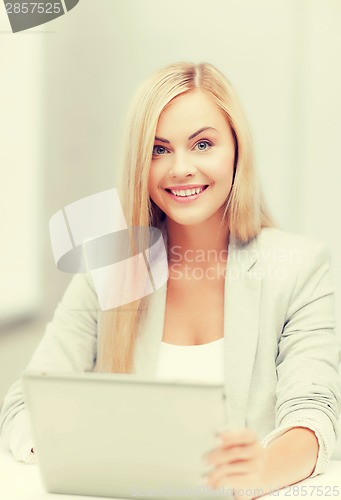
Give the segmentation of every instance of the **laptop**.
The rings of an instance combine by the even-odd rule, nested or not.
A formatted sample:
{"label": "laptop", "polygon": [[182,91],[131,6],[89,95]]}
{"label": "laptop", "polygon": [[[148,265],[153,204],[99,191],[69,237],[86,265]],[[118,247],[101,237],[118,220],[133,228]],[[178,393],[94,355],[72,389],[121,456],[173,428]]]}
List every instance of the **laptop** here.
{"label": "laptop", "polygon": [[209,497],[217,498],[217,492],[204,485],[202,475],[208,469],[202,459],[203,454],[216,447],[213,435],[226,426],[226,418],[223,385],[218,383],[193,382],[142,378],[132,374],[121,374],[90,372],[43,372],[25,371],[22,376],[25,401],[28,410],[37,459],[44,488],[46,492],[130,499],[136,498],[153,500]]}

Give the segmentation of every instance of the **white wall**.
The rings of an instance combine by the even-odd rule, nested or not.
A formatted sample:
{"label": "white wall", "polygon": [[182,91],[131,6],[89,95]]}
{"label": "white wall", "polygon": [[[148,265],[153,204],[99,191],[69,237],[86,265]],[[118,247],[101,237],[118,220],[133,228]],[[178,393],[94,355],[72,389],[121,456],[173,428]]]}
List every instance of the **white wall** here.
{"label": "white wall", "polygon": [[305,79],[305,100],[304,119],[301,136],[303,147],[303,163],[296,203],[300,219],[300,230],[325,240],[329,245],[332,254],[334,278],[336,289],[336,307],[338,327],[338,332],[341,336],[341,227],[339,222],[341,210],[341,91],[341,68],[340,64],[341,44],[341,2],[315,0],[307,11],[307,46],[305,62],[306,66]]}
{"label": "white wall", "polygon": [[18,317],[36,313],[42,305],[41,280],[41,224],[42,202],[41,170],[42,164],[40,135],[41,131],[41,103],[40,86],[42,75],[42,65],[41,56],[42,40],[33,36],[15,36],[1,31],[9,25],[5,12],[1,10],[0,23],[0,62],[1,66],[0,95],[0,277],[0,328],[2,323]]}

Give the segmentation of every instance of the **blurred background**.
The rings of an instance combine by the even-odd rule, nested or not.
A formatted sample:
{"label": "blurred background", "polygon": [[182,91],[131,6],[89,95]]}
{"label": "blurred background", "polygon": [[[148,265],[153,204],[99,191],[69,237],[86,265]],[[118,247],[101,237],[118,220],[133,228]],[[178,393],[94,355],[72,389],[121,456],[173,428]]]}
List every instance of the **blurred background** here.
{"label": "blurred background", "polygon": [[301,233],[324,240],[331,249],[336,296],[337,323],[341,326],[341,239],[337,213],[341,213],[341,153],[340,149],[341,83],[341,3],[336,0],[154,0],[81,0],[73,10],[53,21],[29,30],[12,34],[3,4],[0,5],[0,173],[0,405],[11,383],[16,380],[24,369],[71,277],[57,270],[52,256],[48,227],[49,218],[63,206],[84,197],[115,186],[126,114],[131,99],[139,83],[158,67],[175,61],[212,62],[225,74],[237,90],[249,121],[255,144],[257,166],[266,200],[279,226],[286,230]]}

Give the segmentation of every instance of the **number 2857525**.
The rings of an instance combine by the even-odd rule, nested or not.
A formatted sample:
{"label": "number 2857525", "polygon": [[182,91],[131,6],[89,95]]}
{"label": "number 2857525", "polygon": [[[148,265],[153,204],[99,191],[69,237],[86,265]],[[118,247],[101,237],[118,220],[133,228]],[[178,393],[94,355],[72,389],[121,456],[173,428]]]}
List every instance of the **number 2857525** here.
{"label": "number 2857525", "polygon": [[8,2],[5,4],[6,12],[9,14],[58,14],[62,12],[62,7],[60,2],[38,2],[40,3],[34,2],[26,2],[22,3],[14,2]]}

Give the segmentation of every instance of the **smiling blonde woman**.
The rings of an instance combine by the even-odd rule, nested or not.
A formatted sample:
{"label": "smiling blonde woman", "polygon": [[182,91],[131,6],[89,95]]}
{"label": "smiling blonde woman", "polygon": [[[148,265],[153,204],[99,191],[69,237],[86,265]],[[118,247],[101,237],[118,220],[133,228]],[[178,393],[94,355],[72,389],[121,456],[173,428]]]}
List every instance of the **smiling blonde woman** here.
{"label": "smiling blonde woman", "polygon": [[[254,166],[252,143],[246,120],[235,92],[228,80],[210,63],[195,64],[182,62],[166,66],[152,74],[138,90],[129,113],[122,164],[121,199],[128,226],[160,227],[167,248],[169,277],[166,285],[147,297],[108,311],[100,311],[91,275],[75,275],[27,369],[122,372],[159,377],[219,381],[224,383],[229,420],[218,444],[205,458],[212,468],[205,478],[213,488],[234,487],[236,498],[255,498],[253,494],[239,495],[240,490],[269,492],[272,485],[280,488],[326,471],[335,445],[341,395],[338,371],[340,348],[334,329],[334,308],[329,253],[323,243],[275,228],[263,202]],[[16,459],[31,463],[36,460],[19,379],[10,389],[5,399],[0,418],[2,433]]]}
{"label": "smiling blonde woman", "polygon": [[[121,170],[122,174],[120,190],[122,203],[128,226],[159,226],[165,220],[165,214],[154,201],[148,187],[156,167],[153,152],[157,143],[155,140],[159,118],[164,109],[178,98],[196,90],[205,90],[205,96],[210,99],[226,122],[227,133],[233,137],[234,149],[234,181],[228,197],[225,201],[221,224],[228,225],[230,234],[241,242],[248,242],[257,235],[262,227],[272,226],[272,222],[262,199],[254,166],[252,141],[246,119],[234,90],[226,78],[211,64],[176,63],[162,68],[150,76],[139,88],[131,105],[127,121],[125,143]],[[142,299],[105,315],[102,322],[103,339],[98,357],[97,368],[102,371],[129,372],[132,368],[134,352],[134,339],[141,312],[145,307],[146,300]],[[112,328],[121,334],[111,335]]]}

